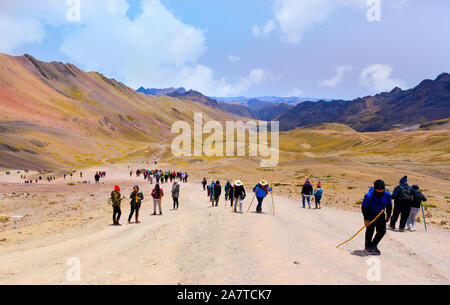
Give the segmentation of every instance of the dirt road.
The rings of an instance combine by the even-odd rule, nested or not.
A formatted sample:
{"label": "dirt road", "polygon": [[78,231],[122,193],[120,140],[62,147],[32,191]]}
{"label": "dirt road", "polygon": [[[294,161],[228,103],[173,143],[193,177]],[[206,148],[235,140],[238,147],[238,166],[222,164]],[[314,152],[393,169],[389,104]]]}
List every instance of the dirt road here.
{"label": "dirt road", "polygon": [[[251,198],[245,199],[244,214],[234,214],[229,207],[225,207],[223,197],[219,207],[212,208],[199,184],[181,184],[180,210],[172,211],[169,188],[168,184],[163,187],[166,194],[163,204],[164,216],[150,216],[153,208],[149,198],[144,203],[141,212],[141,223],[115,227],[100,222],[95,230],[80,226],[75,232],[56,234],[0,251],[0,284],[208,284],[368,284],[367,273],[370,267],[367,263],[368,257],[361,256],[363,245],[363,233],[341,249],[336,249],[337,244],[354,234],[362,225],[361,216],[357,213],[332,209],[314,210],[302,209],[298,202],[275,196],[276,216],[272,215],[271,201],[268,197],[264,204],[265,214],[245,213]],[[417,232],[411,233],[389,232],[379,247],[383,254],[380,258],[381,284],[450,284],[450,233],[431,227],[427,234],[419,224]],[[81,282],[70,282],[66,275],[72,265],[67,264],[68,259],[74,257],[80,260]],[[125,202],[121,222],[125,222],[130,207]]]}

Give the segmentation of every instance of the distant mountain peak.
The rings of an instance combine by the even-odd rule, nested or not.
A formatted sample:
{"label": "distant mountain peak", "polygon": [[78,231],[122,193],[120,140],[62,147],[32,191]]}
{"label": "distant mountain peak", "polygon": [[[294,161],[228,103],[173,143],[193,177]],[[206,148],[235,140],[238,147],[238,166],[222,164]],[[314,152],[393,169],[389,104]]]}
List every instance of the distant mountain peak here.
{"label": "distant mountain peak", "polygon": [[186,93],[186,89],[182,87],[178,88],[170,87],[172,88],[157,89],[155,88],[147,89],[141,86],[137,91],[143,93],[147,95],[159,96],[163,95],[167,95],[175,93],[182,94]]}

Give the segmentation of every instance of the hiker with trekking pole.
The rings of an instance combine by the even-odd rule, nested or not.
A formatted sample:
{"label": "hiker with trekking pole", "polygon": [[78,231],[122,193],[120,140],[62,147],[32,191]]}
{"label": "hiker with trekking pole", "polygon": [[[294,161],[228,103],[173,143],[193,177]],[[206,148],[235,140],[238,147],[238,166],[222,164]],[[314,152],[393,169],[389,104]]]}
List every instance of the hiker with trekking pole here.
{"label": "hiker with trekking pole", "polygon": [[242,207],[242,203],[246,196],[246,194],[245,189],[243,184],[240,180],[236,180],[234,184],[235,185],[232,189],[230,185],[230,187],[229,192],[230,190],[230,194],[229,196],[234,199],[234,213],[237,213],[237,208],[239,205],[239,213],[243,214]]}
{"label": "hiker with trekking pole", "polygon": [[254,191],[255,195],[248,209],[248,211],[250,210],[253,200],[256,196],[256,198],[258,202],[256,210],[256,213],[262,214],[262,205],[263,201],[268,194],[268,193],[272,191],[272,190],[268,184],[268,182],[264,180],[261,180],[253,189],[253,193]]}
{"label": "hiker with trekking pole", "polygon": [[213,187],[213,206],[218,207],[220,197],[222,192],[222,188],[220,182],[221,181],[216,181],[215,185]]}
{"label": "hiker with trekking pole", "polygon": [[[385,183],[381,180],[376,180],[373,186],[365,196],[362,203],[362,212],[364,219],[364,226],[354,235],[349,239],[337,246],[337,248],[349,242],[355,237],[364,229],[366,229],[365,238],[365,252],[369,255],[381,255],[381,251],[378,249],[378,245],[386,233],[386,223],[389,222],[392,210],[392,198],[390,193],[385,188]],[[376,230],[375,237],[373,236]]]}
{"label": "hiker with trekking pole", "polygon": [[[415,222],[417,216],[420,211],[421,207],[423,213],[423,206],[422,202],[426,202],[427,198],[422,194],[418,185],[414,185],[412,186],[413,194],[413,202],[410,209],[410,214],[407,221],[407,227],[410,232],[416,231],[414,230],[414,226]],[[425,230],[427,230],[426,225],[424,212],[423,214],[422,212],[425,226]]]}

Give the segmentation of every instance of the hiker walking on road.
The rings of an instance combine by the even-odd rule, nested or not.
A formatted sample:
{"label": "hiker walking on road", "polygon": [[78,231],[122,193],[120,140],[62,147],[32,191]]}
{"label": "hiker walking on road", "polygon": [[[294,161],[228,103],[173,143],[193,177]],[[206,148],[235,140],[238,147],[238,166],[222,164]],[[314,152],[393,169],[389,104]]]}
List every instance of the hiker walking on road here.
{"label": "hiker walking on road", "polygon": [[407,176],[404,176],[400,181],[398,186],[394,190],[392,195],[392,199],[394,199],[394,208],[392,217],[390,223],[389,227],[393,230],[395,230],[396,223],[399,217],[400,217],[399,231],[403,233],[410,213],[410,209],[413,204],[413,192],[412,188],[408,185],[407,180]]}
{"label": "hiker walking on road", "polygon": [[216,206],[217,208],[219,201],[222,190],[222,188],[220,182],[221,181],[216,181],[216,182],[213,186],[213,206]]}
{"label": "hiker walking on road", "polygon": [[[381,253],[377,246],[386,233],[386,223],[389,222],[392,210],[392,201],[391,194],[385,190],[385,183],[381,180],[376,180],[373,186],[365,196],[362,205],[362,211],[366,227],[365,244],[365,251],[370,255],[380,255]],[[370,225],[369,225],[381,212],[382,214]],[[373,237],[376,228],[376,234],[374,238]]]}
{"label": "hiker walking on road", "polygon": [[202,181],[203,191],[207,190],[206,189],[206,187],[207,181],[205,177],[204,177]]}
{"label": "hiker walking on road", "polygon": [[316,190],[314,192],[315,205],[315,209],[321,209],[321,199],[323,194],[323,190],[321,186],[321,185],[320,181],[317,185]]}
{"label": "hiker walking on road", "polygon": [[230,181],[227,181],[227,182],[224,188],[225,194],[225,201],[229,201],[227,200],[233,195],[230,195],[231,185]]}
{"label": "hiker walking on road", "polygon": [[253,192],[256,193],[256,196],[258,203],[256,210],[257,213],[262,213],[262,204],[264,199],[268,194],[268,193],[272,191],[267,182],[268,181],[262,180],[253,188]]}
{"label": "hiker walking on road", "polygon": [[154,213],[151,215],[157,215],[156,210],[157,205],[159,209],[159,215],[162,215],[161,201],[164,194],[163,190],[161,189],[159,184],[157,183],[151,194],[153,198],[154,208]]}
{"label": "hiker walking on road", "polygon": [[242,208],[242,203],[246,196],[246,194],[243,183],[239,180],[238,180],[233,184],[235,184],[234,188],[232,188],[230,183],[230,190],[229,188],[230,194],[229,193],[230,200],[231,200],[235,202],[234,208],[234,212],[237,212],[237,208],[239,204],[239,213],[243,213]]}
{"label": "hiker walking on road", "polygon": [[311,195],[313,195],[313,188],[310,182],[310,179],[306,177],[306,181],[302,188],[302,204],[304,209],[305,207],[305,201],[309,202],[308,203],[309,209],[311,209]]}
{"label": "hiker walking on road", "polygon": [[213,202],[213,197],[215,181],[214,182],[214,179],[208,187],[209,192],[208,193],[209,198],[210,196],[210,201]]}
{"label": "hiker walking on road", "polygon": [[412,205],[410,209],[410,214],[407,221],[407,227],[410,232],[414,232],[414,226],[417,215],[420,211],[420,210],[422,203],[427,201],[427,199],[422,193],[418,185],[414,185],[412,186],[413,194],[413,201]]}
{"label": "hiker walking on road", "polygon": [[116,185],[114,188],[114,190],[111,194],[111,202],[113,209],[113,225],[120,225],[119,221],[121,216],[121,202],[123,198],[122,197],[120,193],[120,187]]}
{"label": "hiker walking on road", "polygon": [[135,221],[136,223],[140,223],[138,220],[139,214],[139,210],[141,206],[141,203],[144,198],[143,193],[140,191],[138,186],[137,185],[133,187],[133,191],[130,195],[131,202],[130,203],[131,209],[127,224],[130,224],[131,219],[134,213],[135,213]]}
{"label": "hiker walking on road", "polygon": [[96,184],[99,184],[100,176],[98,172],[97,171],[94,177]]}
{"label": "hiker walking on road", "polygon": [[173,209],[176,210],[179,208],[179,200],[180,185],[176,179],[173,183],[172,190],[171,189],[173,201]]}

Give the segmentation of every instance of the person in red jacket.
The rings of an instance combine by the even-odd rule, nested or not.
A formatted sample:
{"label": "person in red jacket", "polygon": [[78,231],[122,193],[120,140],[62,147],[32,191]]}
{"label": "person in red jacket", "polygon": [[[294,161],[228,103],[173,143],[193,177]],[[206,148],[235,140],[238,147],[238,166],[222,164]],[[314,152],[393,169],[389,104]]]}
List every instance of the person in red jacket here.
{"label": "person in red jacket", "polygon": [[163,190],[160,188],[159,184],[156,184],[155,188],[153,190],[151,196],[153,197],[154,209],[154,213],[151,215],[157,215],[156,210],[157,205],[159,208],[159,215],[162,215],[161,201],[164,194]]}

